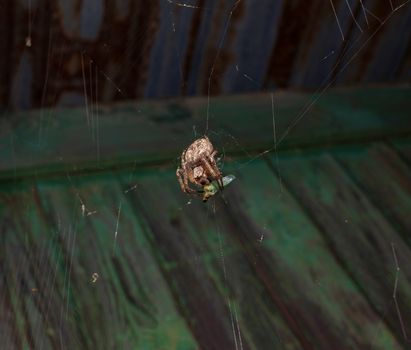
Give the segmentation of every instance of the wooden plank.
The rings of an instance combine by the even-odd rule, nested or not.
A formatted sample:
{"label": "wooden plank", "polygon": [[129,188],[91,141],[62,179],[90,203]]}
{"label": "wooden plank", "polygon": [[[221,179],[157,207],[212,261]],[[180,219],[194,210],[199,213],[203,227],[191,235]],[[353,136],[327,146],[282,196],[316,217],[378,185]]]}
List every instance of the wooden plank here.
{"label": "wooden plank", "polygon": [[[373,308],[387,323],[400,342],[407,348],[407,341],[404,333],[411,323],[411,266],[406,263],[411,257],[411,251],[392,226],[372,204],[368,198],[348,176],[337,162],[327,153],[318,151],[311,154],[305,153],[303,160],[297,152],[281,159],[281,171],[284,183],[304,207],[308,214],[320,229],[330,249],[359,287],[364,296],[368,299]],[[398,303],[398,307],[402,320],[397,312],[393,298],[394,290]],[[399,269],[397,273],[396,259],[398,260]]]}
{"label": "wooden plank", "polygon": [[[214,220],[213,207],[206,208],[199,200],[187,202],[189,198],[182,194],[176,181],[174,171],[167,170],[136,177],[137,189],[129,193],[130,200],[133,204],[136,212],[145,214],[146,234],[151,243],[164,275],[173,291],[176,302],[191,328],[201,348],[208,349],[228,349],[238,347],[257,349],[277,347],[291,349],[301,349],[300,343],[279,315],[275,305],[247,262],[244,258],[241,247],[227,235],[223,228],[218,227],[219,223]],[[134,186],[134,182],[123,177],[124,189]]]}
{"label": "wooden plank", "polygon": [[[3,185],[0,192],[0,208],[3,219],[0,252],[2,278],[0,283],[7,287],[0,289],[1,318],[6,317],[7,326],[0,338],[11,347],[32,347],[45,349],[66,348],[102,348],[187,349],[198,348],[196,343],[182,318],[176,311],[171,297],[141,232],[127,203],[122,206],[121,232],[113,255],[113,246],[118,204],[123,197],[115,180],[104,174],[100,177],[55,179],[44,183],[18,183],[13,191]],[[94,273],[99,273],[96,282],[92,282]],[[82,204],[83,199],[86,206],[83,215]],[[89,211],[88,207],[96,208],[97,212]]]}
{"label": "wooden plank", "polygon": [[366,193],[368,198],[373,204],[389,220],[391,225],[400,233],[404,241],[411,245],[411,238],[409,234],[411,231],[411,222],[409,216],[411,209],[411,170],[394,149],[382,144],[376,144],[364,147],[347,148],[334,151],[333,155],[349,173],[359,187]]}
{"label": "wooden plank", "polygon": [[2,272],[6,288],[2,289],[1,298],[8,301],[9,308],[13,310],[14,326],[12,322],[9,335],[10,346],[14,348],[18,346],[34,348],[51,349],[59,348],[62,342],[69,348],[78,348],[74,320],[66,317],[66,302],[62,300],[60,293],[64,294],[65,290],[63,285],[58,285],[65,273],[59,274],[59,255],[57,249],[54,255],[50,250],[56,243],[49,225],[44,221],[38,206],[36,196],[29,186],[21,184],[21,191],[10,192],[6,190],[1,192],[2,214],[3,219],[1,252],[2,262]]}
{"label": "wooden plank", "polygon": [[[154,245],[160,250],[168,263],[176,267],[178,274],[191,266],[192,279],[195,275],[210,276],[223,291],[227,289],[237,310],[240,327],[244,336],[257,349],[271,347],[269,328],[279,330],[280,348],[330,349],[334,347],[353,348],[371,346],[378,349],[401,349],[390,330],[369,305],[356,286],[327,250],[327,246],[320,234],[285,190],[281,193],[279,184],[263,161],[259,160],[235,175],[239,176],[236,187],[227,189],[223,201],[211,202],[208,207],[193,198],[187,205],[187,197],[181,194],[173,172],[161,172],[138,181],[138,192],[132,194],[132,200],[138,203],[135,211],[143,211],[148,219]],[[187,272],[180,283],[174,273],[168,271],[183,305],[194,303],[185,293],[183,285],[198,286],[190,281]],[[285,325],[299,342],[283,341]],[[217,263],[219,258],[224,260],[224,265]],[[208,289],[204,284],[195,288]],[[189,293],[200,294],[191,288]],[[265,320],[257,315],[267,315]],[[229,322],[230,316],[226,314],[225,319]],[[206,263],[211,259],[215,264]],[[191,312],[189,317],[196,318]],[[289,334],[286,339],[292,339]]]}
{"label": "wooden plank", "polygon": [[[168,288],[160,273],[149,246],[136,220],[136,214],[124,199],[124,195],[115,178],[106,173],[99,176],[72,177],[48,182],[39,186],[44,210],[52,222],[63,227],[76,226],[76,240],[68,254],[72,258],[71,265],[70,293],[73,301],[69,312],[82,325],[77,328],[77,332],[87,337],[85,345],[89,348],[101,348],[188,349],[198,347],[183,319],[177,312]],[[94,273],[98,273],[98,279],[92,283]],[[117,229],[119,236],[115,239]]]}
{"label": "wooden plank", "polygon": [[17,325],[17,321],[20,317],[20,313],[14,309],[12,302],[11,296],[9,292],[10,285],[10,281],[7,280],[6,276],[5,261],[3,253],[0,257],[0,308],[1,311],[0,316],[0,341],[5,348],[10,347],[12,343],[17,348],[21,348],[23,347],[22,343],[24,343],[27,348],[28,345],[26,337],[19,337],[18,332],[19,327]]}
{"label": "wooden plank", "polygon": [[[0,179],[11,179],[19,176],[66,171],[76,169],[92,169],[149,164],[174,160],[193,139],[193,127],[199,135],[205,131],[208,103],[207,97],[181,100],[169,100],[132,103],[110,106],[96,106],[94,122],[87,124],[86,109],[68,109],[40,110],[27,113],[4,114],[0,122]],[[356,88],[331,90],[322,95],[292,92],[279,92],[274,95],[276,126],[280,148],[372,140],[411,134],[411,122],[408,114],[411,98],[411,89],[404,87],[357,89]],[[241,154],[243,148],[250,152],[273,147],[271,97],[270,93],[213,98],[210,106],[209,121],[210,125],[209,134],[218,147],[224,147],[227,154]]]}
{"label": "wooden plank", "polygon": [[245,255],[250,263],[254,262],[255,273],[263,280],[267,288],[276,294],[278,299],[287,307],[289,315],[299,324],[300,329],[315,349],[346,348],[401,348],[390,331],[361,294],[358,288],[331,254],[324,239],[298,204],[277,179],[273,177],[269,167],[261,160],[237,171],[232,169],[238,178],[237,185],[233,190],[227,188],[226,201],[226,210],[219,214],[231,220],[235,228],[227,233],[233,233],[246,251]]}

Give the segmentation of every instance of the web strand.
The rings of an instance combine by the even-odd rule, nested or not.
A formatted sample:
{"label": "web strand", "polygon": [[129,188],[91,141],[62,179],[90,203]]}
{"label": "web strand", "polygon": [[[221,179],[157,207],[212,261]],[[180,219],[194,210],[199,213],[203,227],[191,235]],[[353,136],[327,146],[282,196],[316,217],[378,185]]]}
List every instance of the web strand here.
{"label": "web strand", "polygon": [[394,260],[395,266],[395,279],[392,297],[393,298],[398,318],[401,328],[404,339],[408,341],[408,338],[405,325],[403,319],[399,306],[397,296],[397,291],[398,283],[399,279],[400,269],[396,252],[395,245],[394,243],[391,243],[392,252]]}
{"label": "web strand", "polygon": [[209,128],[209,120],[210,102],[211,82],[213,75],[216,63],[220,54],[220,52],[224,43],[225,39],[228,29],[233,13],[237,7],[241,0],[237,0],[234,4],[227,19],[223,33],[223,35],[220,41],[215,58],[213,62],[208,80],[207,102],[206,124],[205,133],[203,134],[207,135]]}
{"label": "web strand", "polygon": [[342,29],[337,15],[336,10],[335,8],[332,0],[330,0],[330,2],[334,15],[335,16],[338,27],[343,41],[345,41],[345,39],[344,34]]}

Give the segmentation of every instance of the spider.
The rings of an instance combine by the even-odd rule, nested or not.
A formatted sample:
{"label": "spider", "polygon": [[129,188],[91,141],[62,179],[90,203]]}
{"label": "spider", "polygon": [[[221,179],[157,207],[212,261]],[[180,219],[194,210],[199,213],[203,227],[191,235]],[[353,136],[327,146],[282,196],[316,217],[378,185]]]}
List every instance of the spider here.
{"label": "spider", "polygon": [[[196,193],[206,193],[208,187],[213,181],[217,181],[218,186],[221,190],[223,187],[222,175],[218,167],[215,158],[217,153],[207,136],[203,136],[195,141],[182,152],[181,159],[181,163],[176,172],[177,177],[182,191],[189,194]],[[203,188],[201,190],[195,191],[189,186],[189,182]],[[210,195],[208,194],[204,196],[203,200],[206,201]]]}

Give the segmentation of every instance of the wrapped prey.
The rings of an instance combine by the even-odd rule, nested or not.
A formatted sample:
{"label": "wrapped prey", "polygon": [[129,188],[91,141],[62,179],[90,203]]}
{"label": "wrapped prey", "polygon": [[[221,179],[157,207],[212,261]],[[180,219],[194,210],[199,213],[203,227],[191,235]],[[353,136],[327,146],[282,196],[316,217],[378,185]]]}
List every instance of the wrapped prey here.
{"label": "wrapped prey", "polygon": [[219,191],[220,191],[227,186],[233,181],[235,180],[235,176],[233,175],[227,175],[222,178],[222,181],[223,187],[221,188],[216,180],[208,184],[203,186],[203,202],[206,202],[209,198],[213,196]]}

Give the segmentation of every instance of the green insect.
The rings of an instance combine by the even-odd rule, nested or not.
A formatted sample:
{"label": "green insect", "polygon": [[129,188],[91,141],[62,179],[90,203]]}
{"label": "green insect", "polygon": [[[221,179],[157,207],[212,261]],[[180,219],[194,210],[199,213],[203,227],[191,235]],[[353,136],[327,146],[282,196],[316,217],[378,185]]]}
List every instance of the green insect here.
{"label": "green insect", "polygon": [[200,191],[200,193],[203,193],[203,202],[206,202],[209,198],[213,196],[220,190],[228,185],[233,181],[235,180],[235,176],[233,175],[228,175],[222,178],[223,187],[221,188],[216,180],[204,186],[203,187],[203,191]]}

